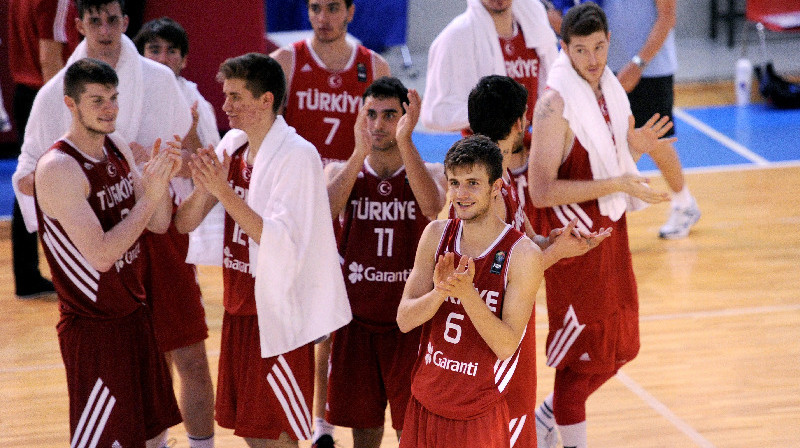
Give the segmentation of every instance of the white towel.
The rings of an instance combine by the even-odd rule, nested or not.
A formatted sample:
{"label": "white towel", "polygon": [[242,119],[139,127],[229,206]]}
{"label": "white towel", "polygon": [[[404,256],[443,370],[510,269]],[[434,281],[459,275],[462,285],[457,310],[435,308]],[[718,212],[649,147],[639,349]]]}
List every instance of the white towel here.
{"label": "white towel", "polygon": [[[247,196],[247,204],[263,218],[260,246],[250,239],[250,261],[255,277],[255,294],[258,317],[262,357],[276,356],[316,340],[347,324],[352,318],[336,248],[325,181],[319,156],[315,148],[287,125],[282,116],[278,116],[262,143],[254,161],[253,172]],[[192,244],[198,244],[204,234],[213,245],[205,248],[221,258],[223,233],[219,231],[216,237],[217,243],[211,241],[213,228],[223,229],[219,223],[205,222],[200,225],[208,227],[192,239]],[[231,152],[239,148],[247,138],[241,130],[231,130],[220,142],[218,154],[223,150]],[[192,254],[199,253],[198,249],[189,248]]]}
{"label": "white towel", "polygon": [[[118,93],[119,112],[116,123],[116,132],[127,142],[136,142],[148,149],[158,137],[165,142],[177,135],[184,136],[192,123],[189,106],[181,93],[174,73],[164,65],[147,59],[139,55],[133,42],[123,34],[121,41],[122,47],[120,56],[115,68],[119,78]],[[63,79],[67,67],[88,54],[85,39],[74,51],[64,68],[42,87],[35,98],[26,130],[17,168],[12,178],[12,182],[28,231],[36,231],[37,225],[33,197],[25,195],[18,191],[18,181],[34,171],[38,159],[60,138],[68,131],[72,118],[63,98]]]}
{"label": "white towel", "polygon": [[[600,82],[601,90],[608,108],[612,130],[607,124],[598,105],[597,98],[591,86],[575,70],[566,54],[562,50],[551,69],[547,85],[560,94],[564,102],[563,117],[567,120],[572,131],[588,153],[593,176],[596,180],[616,177],[626,174],[639,175],[638,170],[630,152],[627,140],[628,118],[631,114],[630,104],[625,91],[610,69],[606,67]],[[600,212],[614,221],[618,220],[624,212],[638,210],[647,206],[645,202],[620,192],[598,198]]]}
{"label": "white towel", "polygon": [[[499,37],[490,14],[479,0],[468,0],[468,10],[455,18],[437,37],[430,47],[428,58],[428,72],[420,119],[424,126],[431,129],[446,131],[456,131],[469,127],[467,106],[468,94],[482,77],[493,74],[502,75],[507,74]],[[515,0],[512,5],[512,12],[523,33],[527,48],[535,48],[540,60],[540,77],[547,79],[549,69],[557,55],[556,37],[549,25],[544,7],[539,0]]]}

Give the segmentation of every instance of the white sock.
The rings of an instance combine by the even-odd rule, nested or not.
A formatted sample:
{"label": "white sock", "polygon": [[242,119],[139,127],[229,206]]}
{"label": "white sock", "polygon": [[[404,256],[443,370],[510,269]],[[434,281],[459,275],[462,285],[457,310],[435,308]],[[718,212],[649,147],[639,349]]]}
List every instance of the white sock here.
{"label": "white sock", "polygon": [[694,200],[686,184],[683,188],[680,192],[673,192],[671,203],[672,208],[687,208],[691,206]]}
{"label": "white sock", "polygon": [[206,437],[199,437],[187,434],[188,439],[190,448],[214,448],[214,434]]}
{"label": "white sock", "polygon": [[553,395],[552,392],[536,410],[535,413],[536,419],[540,421],[546,428],[551,429],[555,425],[555,421],[553,411]]}
{"label": "white sock", "polygon": [[333,435],[334,430],[335,426],[327,422],[324,418],[320,417],[314,417],[314,432],[312,436],[312,441],[316,441],[320,437],[323,435]]}
{"label": "white sock", "polygon": [[585,419],[584,421],[576,424],[568,425],[559,425],[558,427],[562,440],[563,448],[587,448],[587,425]]}
{"label": "white sock", "polygon": [[164,447],[167,441],[168,430],[164,430],[162,433],[146,441],[146,448],[160,448]]}

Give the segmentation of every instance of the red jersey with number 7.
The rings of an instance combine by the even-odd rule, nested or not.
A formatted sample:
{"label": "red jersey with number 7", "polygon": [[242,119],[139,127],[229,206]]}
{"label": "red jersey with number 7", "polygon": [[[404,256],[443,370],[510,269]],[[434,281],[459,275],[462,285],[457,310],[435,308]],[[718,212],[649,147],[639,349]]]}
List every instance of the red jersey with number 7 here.
{"label": "red jersey with number 7", "polygon": [[287,88],[287,103],[283,114],[287,124],[295,128],[298,134],[313,144],[319,152],[325,165],[332,160],[347,160],[354,150],[354,127],[359,109],[362,103],[362,95],[374,79],[373,52],[362,45],[354,46],[350,59],[343,70],[334,72],[329,70],[314,52],[308,40],[293,43],[294,63],[292,77]]}
{"label": "red jersey with number 7", "polygon": [[[500,360],[477,331],[458,299],[448,297],[430,320],[423,324],[419,356],[414,366],[412,384],[412,394],[428,411],[446,418],[458,420],[471,420],[481,416],[492,409],[505,395],[518,363],[519,349],[508,359]],[[495,241],[478,257],[474,257],[475,271],[473,283],[485,303],[498,318],[502,318],[502,310],[507,280],[507,271],[514,247],[525,236],[507,224]],[[435,258],[448,252],[454,252],[456,264],[461,256],[460,242],[463,226],[461,219],[447,221]]]}

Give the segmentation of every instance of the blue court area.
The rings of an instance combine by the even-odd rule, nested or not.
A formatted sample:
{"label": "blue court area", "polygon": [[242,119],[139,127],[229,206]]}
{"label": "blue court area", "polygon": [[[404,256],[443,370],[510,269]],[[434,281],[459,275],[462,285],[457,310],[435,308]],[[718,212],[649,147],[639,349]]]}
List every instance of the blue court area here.
{"label": "blue court area", "polygon": [[[743,106],[722,106],[695,108],[677,110],[674,118],[678,137],[676,146],[684,167],[689,169],[752,164],[766,166],[773,163],[800,161],[800,110],[775,110],[763,104]],[[439,133],[415,132],[413,138],[423,158],[430,162],[442,162],[446,152],[453,143],[461,137],[459,133]],[[11,176],[16,166],[16,160],[0,160],[0,217],[5,218],[11,216],[13,204],[13,191],[11,187]],[[639,163],[640,170],[649,171],[657,169],[651,159],[645,155]]]}

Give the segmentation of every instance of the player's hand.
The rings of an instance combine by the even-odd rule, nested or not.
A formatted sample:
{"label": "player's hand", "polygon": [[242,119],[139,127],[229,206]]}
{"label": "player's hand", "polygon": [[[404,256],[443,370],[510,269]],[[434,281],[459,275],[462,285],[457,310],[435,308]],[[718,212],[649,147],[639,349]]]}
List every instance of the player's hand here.
{"label": "player's hand", "polygon": [[473,294],[477,294],[473,282],[475,271],[475,265],[472,257],[461,256],[458,267],[441,283],[441,290],[447,293],[448,296],[464,299]]}
{"label": "player's hand", "polygon": [[454,271],[455,270],[454,263],[454,255],[452,252],[448,252],[439,256],[435,265],[433,278],[434,284],[434,289],[441,294],[443,298],[447,297],[446,286],[445,282]]}
{"label": "player's hand", "polygon": [[169,182],[175,175],[181,166],[181,157],[180,150],[171,145],[161,150],[161,140],[157,139],[154,143],[151,157],[149,161],[144,164],[142,179],[145,189],[145,195],[153,200],[157,200],[163,196],[167,191]]}
{"label": "player's hand", "polygon": [[399,119],[396,129],[395,137],[398,142],[411,142],[412,134],[415,127],[418,122],[420,116],[421,102],[421,98],[416,89],[410,89],[408,92],[408,96],[409,102],[402,105],[406,113]]}
{"label": "player's hand", "polygon": [[649,187],[649,179],[636,175],[626,174],[615,179],[621,184],[618,190],[651,204],[667,201],[670,199],[670,195],[666,192],[657,191]]}
{"label": "player's hand", "polygon": [[150,159],[150,155],[148,151],[145,147],[134,141],[129,143],[129,146],[132,152],[134,158],[134,162],[139,167]]}
{"label": "player's hand", "polygon": [[192,178],[196,186],[219,198],[222,192],[230,187],[227,180],[231,159],[226,150],[223,154],[223,161],[219,161],[217,156],[213,148],[210,144],[209,147],[197,151],[191,158],[191,164]]}
{"label": "player's hand", "polygon": [[674,125],[668,116],[661,116],[656,112],[641,128],[634,128],[635,121],[633,116],[629,116],[629,124],[627,134],[627,138],[630,149],[639,154],[648,153],[665,145],[671,145],[678,140],[674,137],[668,138],[662,138]]}
{"label": "player's hand", "polygon": [[354,133],[355,141],[354,154],[358,155],[364,161],[371,150],[371,136],[369,132],[367,117],[368,106],[370,105],[374,98],[369,97],[364,103],[358,113],[355,125],[354,126]]}

